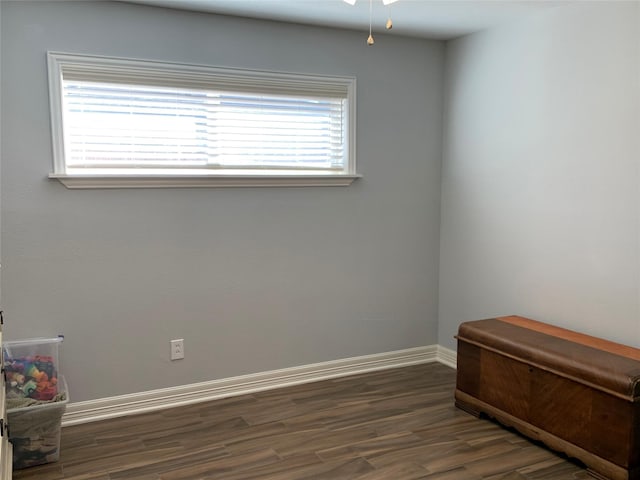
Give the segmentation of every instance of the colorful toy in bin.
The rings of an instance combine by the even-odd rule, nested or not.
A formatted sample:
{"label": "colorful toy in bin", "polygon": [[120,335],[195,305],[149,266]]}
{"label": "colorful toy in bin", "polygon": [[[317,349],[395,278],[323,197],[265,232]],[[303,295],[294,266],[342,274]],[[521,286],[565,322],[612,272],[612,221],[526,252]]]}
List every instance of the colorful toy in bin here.
{"label": "colorful toy in bin", "polygon": [[57,373],[54,366],[54,362],[52,357],[44,356],[37,356],[33,357],[21,357],[8,359],[5,367],[8,390],[6,395],[16,397],[27,397],[42,401],[52,400],[57,394]]}
{"label": "colorful toy in bin", "polygon": [[57,350],[62,337],[48,339],[35,339],[4,343],[3,350],[5,365],[7,398],[20,399],[20,398],[31,399],[38,401],[52,401],[58,393],[58,378],[57,365],[58,361]]}

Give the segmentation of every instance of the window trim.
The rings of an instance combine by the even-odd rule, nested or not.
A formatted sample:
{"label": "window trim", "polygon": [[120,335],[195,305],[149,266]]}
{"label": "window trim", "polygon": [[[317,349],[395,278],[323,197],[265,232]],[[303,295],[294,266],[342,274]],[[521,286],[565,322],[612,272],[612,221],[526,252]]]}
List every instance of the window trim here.
{"label": "window trim", "polygon": [[[229,68],[221,68],[202,65],[65,53],[47,52],[47,58],[53,154],[53,172],[49,174],[49,178],[58,180],[70,189],[98,188],[238,187],[333,186],[347,186],[361,176],[356,171],[356,79],[352,77],[343,77]],[[113,73],[121,78],[125,75],[140,78],[150,78],[156,75],[172,75],[176,82],[185,82],[191,85],[201,84],[206,77],[217,76],[230,84],[247,80],[255,82],[257,78],[266,84],[271,91],[286,91],[290,88],[303,88],[312,86],[329,91],[334,88],[346,89],[348,120],[346,145],[347,163],[343,172],[333,174],[313,172],[305,173],[299,170],[281,171],[267,170],[263,173],[222,170],[209,171],[204,174],[151,174],[147,173],[69,174],[66,169],[62,111],[62,88],[64,71],[70,71],[75,68],[86,76]]]}
{"label": "window trim", "polygon": [[309,174],[305,175],[279,175],[273,174],[253,175],[217,174],[197,176],[191,175],[86,175],[71,175],[50,173],[48,177],[59,181],[69,189],[103,189],[126,188],[178,188],[211,187],[306,187],[329,186],[349,186],[357,179],[363,176],[358,174],[322,175]]}

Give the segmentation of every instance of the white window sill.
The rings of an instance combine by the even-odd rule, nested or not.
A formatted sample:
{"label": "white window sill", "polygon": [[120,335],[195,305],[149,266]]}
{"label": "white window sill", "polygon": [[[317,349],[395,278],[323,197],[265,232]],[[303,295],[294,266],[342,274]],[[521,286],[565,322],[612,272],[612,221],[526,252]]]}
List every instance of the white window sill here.
{"label": "white window sill", "polygon": [[179,175],[175,176],[159,175],[82,175],[50,174],[49,178],[58,180],[69,189],[102,189],[125,188],[180,188],[225,187],[304,187],[327,186],[348,186],[362,176],[357,174],[347,175],[274,175]]}

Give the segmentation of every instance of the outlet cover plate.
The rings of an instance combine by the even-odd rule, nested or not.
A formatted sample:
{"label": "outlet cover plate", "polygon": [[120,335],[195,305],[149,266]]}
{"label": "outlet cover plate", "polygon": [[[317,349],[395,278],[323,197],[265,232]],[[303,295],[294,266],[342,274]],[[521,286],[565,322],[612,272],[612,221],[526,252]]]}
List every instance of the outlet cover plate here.
{"label": "outlet cover plate", "polygon": [[171,347],[171,360],[175,360],[184,359],[184,339],[175,339],[170,341]]}

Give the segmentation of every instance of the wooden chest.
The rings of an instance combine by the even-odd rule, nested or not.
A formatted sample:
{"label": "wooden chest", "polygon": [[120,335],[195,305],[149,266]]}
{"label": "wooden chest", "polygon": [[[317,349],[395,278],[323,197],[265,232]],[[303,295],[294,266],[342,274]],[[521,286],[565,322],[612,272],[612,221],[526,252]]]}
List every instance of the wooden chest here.
{"label": "wooden chest", "polygon": [[526,436],[543,442],[551,448],[583,462],[593,476],[615,480],[640,480],[640,350],[520,317],[511,316],[468,322],[460,325],[458,333],[456,405],[474,415],[485,414],[506,425],[514,427]]}

